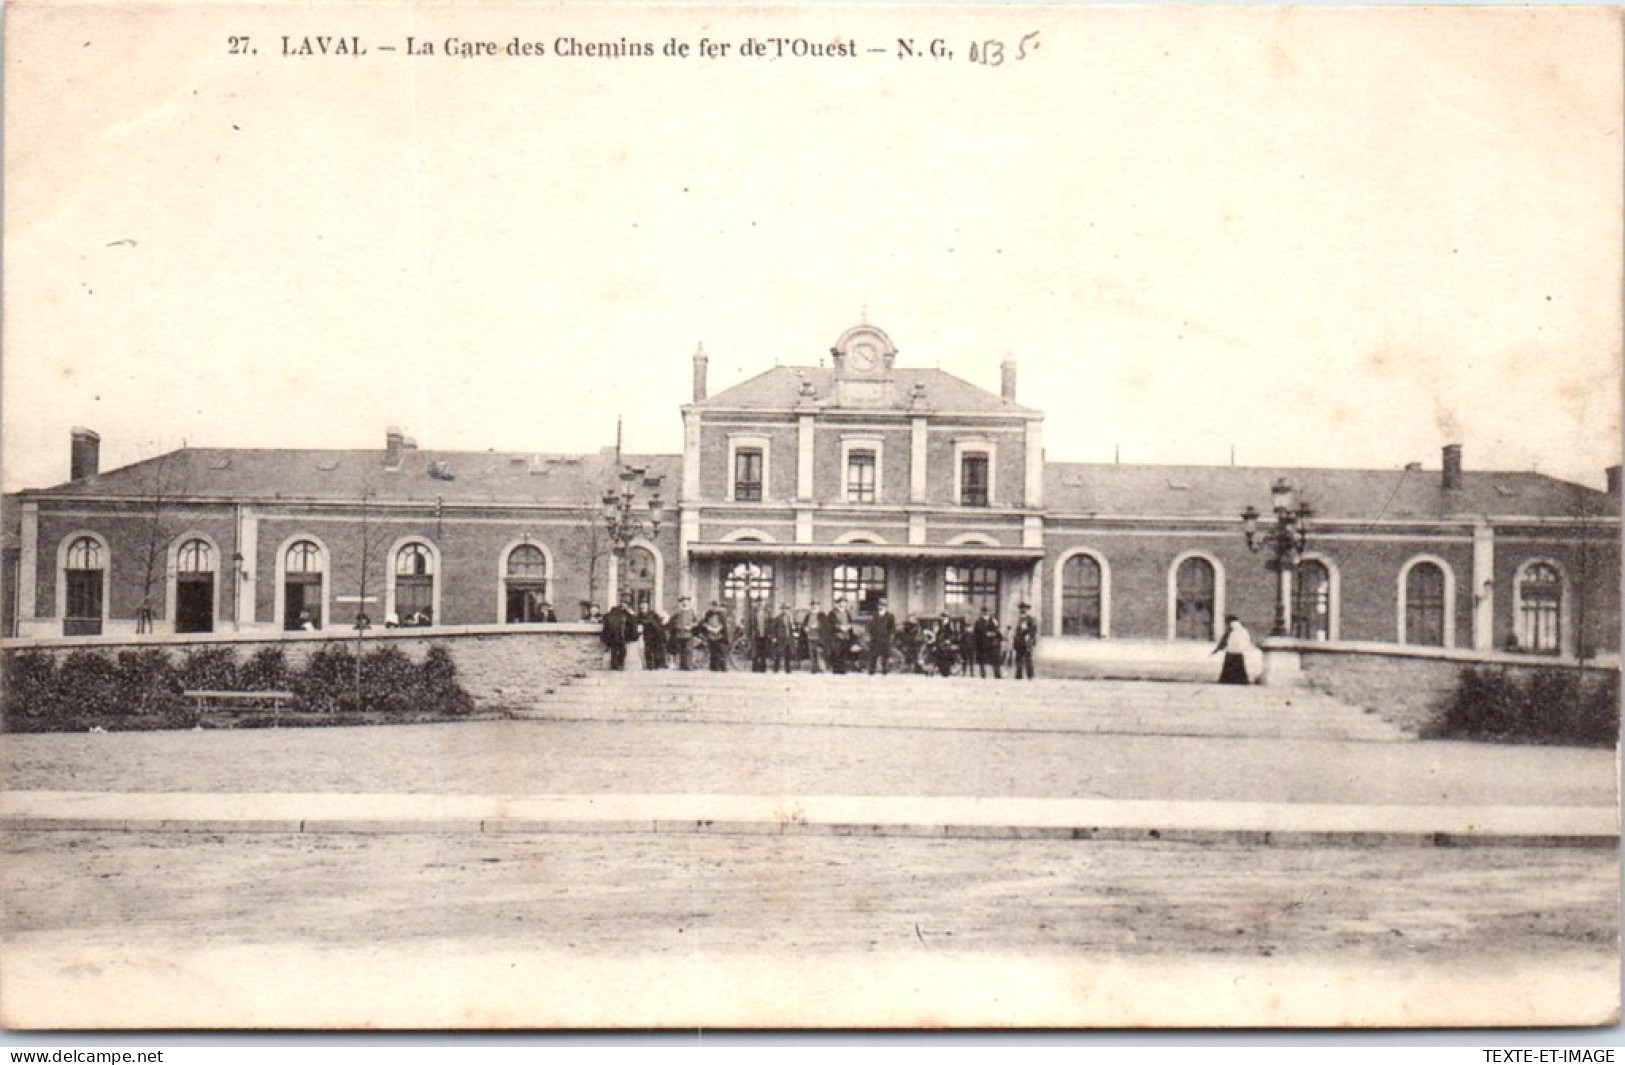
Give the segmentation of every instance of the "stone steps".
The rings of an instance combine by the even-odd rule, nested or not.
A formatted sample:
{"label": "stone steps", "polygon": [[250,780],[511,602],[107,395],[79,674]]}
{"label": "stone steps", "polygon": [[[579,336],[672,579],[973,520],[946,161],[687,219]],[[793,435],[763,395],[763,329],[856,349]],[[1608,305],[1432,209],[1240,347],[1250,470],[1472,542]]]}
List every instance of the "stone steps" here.
{"label": "stone steps", "polygon": [[1384,742],[1410,738],[1401,730],[1371,714],[1314,691],[1221,686],[1209,683],[1059,680],[1005,681],[908,675],[886,677],[653,671],[591,674],[514,716],[528,719],[1020,731],[1321,739]]}

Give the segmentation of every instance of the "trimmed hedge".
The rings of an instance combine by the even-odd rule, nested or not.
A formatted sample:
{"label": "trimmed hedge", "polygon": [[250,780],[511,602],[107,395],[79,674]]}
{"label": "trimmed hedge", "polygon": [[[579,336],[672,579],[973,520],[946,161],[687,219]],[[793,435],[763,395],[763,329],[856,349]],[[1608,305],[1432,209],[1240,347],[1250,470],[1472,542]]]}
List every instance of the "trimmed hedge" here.
{"label": "trimmed hedge", "polygon": [[1477,667],[1464,671],[1439,723],[1424,733],[1426,738],[1478,740],[1492,742],[1599,747],[1614,747],[1619,735],[1619,695],[1616,676],[1612,672],[1551,668],[1512,671],[1491,667]]}
{"label": "trimmed hedge", "polygon": [[[183,651],[177,664],[164,649],[124,650],[113,656],[91,649],[76,649],[60,659],[42,650],[24,650],[4,655],[4,698],[0,705],[5,732],[192,728],[204,719],[182,695],[186,690],[293,691],[295,719],[281,718],[283,724],[353,724],[463,717],[474,710],[473,699],[458,681],[456,663],[449,649],[434,644],[419,664],[395,646],[380,646],[361,656],[359,700],[355,654],[344,646],[315,649],[302,669],[289,669],[282,648],[260,648],[244,663],[233,648],[213,647]],[[243,724],[270,724],[264,717],[244,717]]]}

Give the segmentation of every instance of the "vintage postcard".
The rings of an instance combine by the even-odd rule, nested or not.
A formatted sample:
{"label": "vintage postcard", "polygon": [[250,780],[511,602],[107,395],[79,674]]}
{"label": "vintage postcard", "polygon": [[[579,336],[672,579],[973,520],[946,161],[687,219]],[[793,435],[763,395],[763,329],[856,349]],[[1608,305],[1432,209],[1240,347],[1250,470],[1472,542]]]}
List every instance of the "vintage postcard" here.
{"label": "vintage postcard", "polygon": [[1,650],[5,669],[0,1018],[9,1029],[1213,1028],[1607,1026],[1619,1016],[1618,739],[1623,29],[1617,8],[981,5],[21,2],[6,5]]}

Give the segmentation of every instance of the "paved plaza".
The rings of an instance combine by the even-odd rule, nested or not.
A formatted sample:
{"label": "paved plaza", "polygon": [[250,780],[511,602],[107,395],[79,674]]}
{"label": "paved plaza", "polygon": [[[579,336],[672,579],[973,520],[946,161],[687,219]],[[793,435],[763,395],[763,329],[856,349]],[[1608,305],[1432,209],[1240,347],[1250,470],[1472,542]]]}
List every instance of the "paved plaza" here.
{"label": "paved plaza", "polygon": [[[1101,687],[1060,706],[957,700],[934,717],[904,718],[893,704],[862,720],[863,697],[745,701],[704,713],[652,680],[603,679],[520,720],[355,729],[282,728],[6,737],[5,1006],[11,1024],[672,1025],[1486,1024],[1608,1020],[1618,1006],[1618,850],[1613,752],[1315,735],[1257,735],[1253,706],[1228,736],[1166,686],[1132,690],[1140,733],[1083,708]],[[727,684],[777,693],[794,680],[732,678]],[[852,679],[865,693],[886,692],[887,680]],[[1177,735],[1182,718],[1210,734]]]}

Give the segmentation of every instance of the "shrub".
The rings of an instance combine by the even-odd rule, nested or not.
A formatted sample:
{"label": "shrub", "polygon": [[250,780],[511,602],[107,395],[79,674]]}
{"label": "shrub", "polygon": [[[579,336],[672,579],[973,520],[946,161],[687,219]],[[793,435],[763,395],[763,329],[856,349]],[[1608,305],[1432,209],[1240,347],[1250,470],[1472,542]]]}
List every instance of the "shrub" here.
{"label": "shrub", "polygon": [[238,690],[241,672],[236,651],[228,647],[210,647],[192,651],[184,654],[179,671],[179,677],[182,688],[188,690]]}
{"label": "shrub", "polygon": [[1608,747],[1617,741],[1619,722],[1617,679],[1610,671],[1588,673],[1551,667],[1518,672],[1489,668],[1475,668],[1464,671],[1438,725],[1425,733],[1432,738],[1445,738]]}
{"label": "shrub", "polygon": [[394,646],[382,646],[365,654],[362,660],[362,709],[367,712],[377,712],[387,714],[404,714],[420,708],[421,682],[419,669],[402,650]]}
{"label": "shrub", "polygon": [[361,657],[361,701],[356,701],[356,655],[346,646],[330,645],[314,650],[303,669],[289,671],[281,648],[262,648],[242,664],[231,648],[201,648],[182,655],[178,665],[161,649],[124,650],[115,657],[101,651],[80,648],[60,658],[46,651],[26,650],[4,656],[3,725],[9,731],[83,730],[90,727],[129,728],[192,727],[200,717],[184,700],[183,690],[292,690],[296,710],[352,721],[356,715],[451,716],[471,713],[474,701],[458,682],[456,664],[448,648],[432,646],[422,663],[415,663],[396,645],[378,646]]}
{"label": "shrub", "polygon": [[422,664],[415,664],[400,648],[384,645],[364,654],[361,659],[361,698],[358,706],[356,695],[356,656],[346,648],[323,648],[312,654],[304,669],[293,676],[291,687],[295,694],[295,708],[316,713],[404,715],[459,715],[473,711],[473,698],[457,683],[455,663],[446,648],[432,648]]}
{"label": "shrub", "polygon": [[472,712],[474,708],[473,698],[458,682],[456,663],[449,649],[441,645],[431,645],[421,666],[422,699],[424,708],[448,715],[464,715]]}
{"label": "shrub", "polygon": [[280,647],[262,647],[253,653],[245,664],[238,670],[238,680],[241,690],[252,691],[275,691],[286,690],[290,682],[285,653]]}
{"label": "shrub", "polygon": [[330,714],[355,709],[355,657],[344,648],[322,647],[312,652],[303,669],[291,675],[289,689],[293,692],[295,710]]}
{"label": "shrub", "polygon": [[78,718],[107,717],[121,712],[119,672],[113,661],[102,653],[82,649],[71,652],[59,665],[56,677],[58,703],[57,710],[60,715]]}
{"label": "shrub", "polygon": [[53,720],[61,710],[55,659],[52,655],[32,649],[4,656],[5,670],[3,712],[6,728],[13,731],[34,727],[34,723]]}
{"label": "shrub", "polygon": [[118,688],[115,714],[160,715],[174,713],[183,707],[179,675],[167,653],[157,649],[119,651],[115,668]]}

